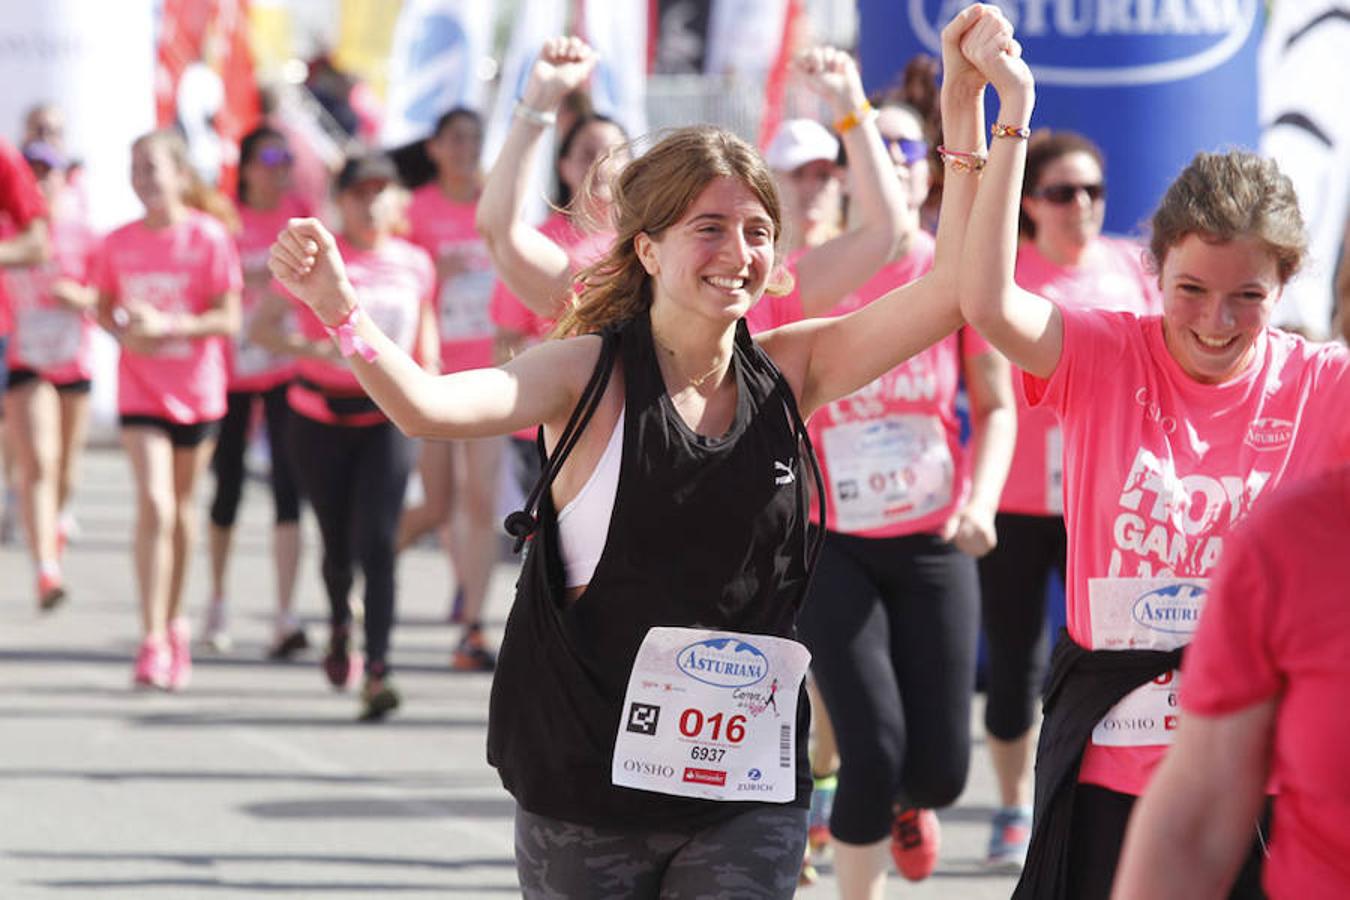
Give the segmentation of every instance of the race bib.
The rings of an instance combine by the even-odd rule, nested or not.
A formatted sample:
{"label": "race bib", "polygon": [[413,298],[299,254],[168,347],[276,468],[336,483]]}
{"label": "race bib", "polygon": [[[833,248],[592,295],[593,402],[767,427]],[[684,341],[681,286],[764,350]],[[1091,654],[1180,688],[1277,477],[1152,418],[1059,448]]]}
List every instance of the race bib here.
{"label": "race bib", "polygon": [[1053,425],[1046,431],[1046,459],[1047,509],[1051,514],[1062,515],[1064,510],[1063,483],[1063,448],[1062,429],[1057,425]]}
{"label": "race bib", "polygon": [[83,334],[81,314],[73,310],[62,308],[29,307],[21,309],[18,315],[16,338],[19,357],[34,368],[42,369],[57,368],[75,361],[80,348]]}
{"label": "race bib", "polygon": [[796,641],[776,637],[675,627],[654,627],[648,631],[630,673],[612,764],[612,784],[646,791],[720,801],[751,800],[786,803],[796,798],[796,720],[798,696],[810,659],[809,651]]}
{"label": "race bib", "polygon": [[[1191,642],[1208,590],[1208,580],[1203,578],[1089,578],[1089,599],[1094,650],[1172,650]],[[1171,671],[1132,691],[1111,709],[1093,729],[1092,742],[1100,746],[1148,746],[1171,745],[1178,722],[1179,671]]]}
{"label": "race bib", "polygon": [[881,419],[832,425],[824,430],[822,437],[828,468],[836,529],[847,532],[871,530],[917,519],[944,508],[952,502],[955,468],[942,423],[936,416],[911,414],[893,414]]}
{"label": "race bib", "polygon": [[438,298],[438,320],[439,334],[442,341],[454,341],[490,338],[496,333],[490,314],[490,304],[494,281],[494,273],[485,249],[480,244],[457,244],[445,254],[456,256],[465,269],[442,280]]}

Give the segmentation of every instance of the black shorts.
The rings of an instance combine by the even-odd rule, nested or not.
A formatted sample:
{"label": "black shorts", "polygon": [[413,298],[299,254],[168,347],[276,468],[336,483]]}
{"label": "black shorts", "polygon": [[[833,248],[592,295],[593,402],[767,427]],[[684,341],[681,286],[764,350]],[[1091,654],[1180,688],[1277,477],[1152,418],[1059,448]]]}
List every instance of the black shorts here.
{"label": "black shorts", "polygon": [[74,379],[61,382],[55,381],[32,369],[18,368],[9,371],[8,382],[5,390],[14,390],[37,380],[43,380],[53,385],[59,393],[90,393],[92,384],[91,380],[86,378]]}
{"label": "black shorts", "polygon": [[135,414],[125,414],[120,416],[120,423],[122,427],[134,426],[156,428],[167,434],[173,447],[177,449],[187,449],[194,448],[206,441],[213,439],[218,435],[221,423],[219,419],[195,423],[176,423],[161,417]]}

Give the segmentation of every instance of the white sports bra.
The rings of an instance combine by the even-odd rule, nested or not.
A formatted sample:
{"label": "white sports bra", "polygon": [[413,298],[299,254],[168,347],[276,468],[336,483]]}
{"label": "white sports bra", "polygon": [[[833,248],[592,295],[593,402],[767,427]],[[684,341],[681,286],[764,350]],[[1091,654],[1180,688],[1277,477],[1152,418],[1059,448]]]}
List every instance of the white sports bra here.
{"label": "white sports bra", "polygon": [[621,410],[605,449],[590,477],[577,494],[556,516],[566,589],[589,584],[605,547],[616,495],[621,465],[625,414]]}

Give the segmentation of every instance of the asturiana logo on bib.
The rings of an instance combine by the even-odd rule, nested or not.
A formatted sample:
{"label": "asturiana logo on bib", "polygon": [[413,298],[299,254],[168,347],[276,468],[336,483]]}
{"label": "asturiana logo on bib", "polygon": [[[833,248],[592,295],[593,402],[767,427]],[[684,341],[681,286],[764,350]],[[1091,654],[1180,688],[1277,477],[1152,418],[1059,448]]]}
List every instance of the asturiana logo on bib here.
{"label": "asturiana logo on bib", "polygon": [[1132,616],[1139,624],[1156,631],[1179,634],[1189,634],[1194,632],[1205,600],[1205,588],[1201,585],[1183,582],[1155,589],[1139,597],[1133,605]]}
{"label": "asturiana logo on bib", "polygon": [[[1259,7],[1257,0],[995,0],[1016,29],[1038,82],[1046,84],[1093,87],[1163,83],[1193,77],[1222,65],[1242,48],[1255,28]],[[935,55],[941,52],[940,31],[970,0],[907,0],[909,21],[920,41]]]}
{"label": "asturiana logo on bib", "polygon": [[1256,450],[1271,450],[1283,448],[1289,444],[1292,439],[1294,427],[1292,422],[1287,420],[1270,418],[1259,418],[1252,422],[1247,432],[1244,443]]}
{"label": "asturiana logo on bib", "polygon": [[704,683],[719,687],[732,688],[745,687],[756,683],[764,678],[769,668],[767,657],[762,651],[747,642],[731,638],[710,638],[685,647],[677,654],[677,666],[688,676]]}

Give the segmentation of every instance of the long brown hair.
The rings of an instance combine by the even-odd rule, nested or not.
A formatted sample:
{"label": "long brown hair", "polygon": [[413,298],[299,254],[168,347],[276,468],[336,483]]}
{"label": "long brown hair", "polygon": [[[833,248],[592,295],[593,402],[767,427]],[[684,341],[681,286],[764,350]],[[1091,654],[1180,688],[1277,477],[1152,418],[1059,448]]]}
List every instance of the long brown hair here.
{"label": "long brown hair", "polygon": [[164,147],[175,165],[187,181],[181,199],[187,206],[205,213],[219,220],[232,232],[239,231],[240,223],[234,206],[224,194],[214,189],[202,179],[190,162],[187,145],[180,133],[170,128],[162,128],[145,133],[133,141],[133,148],[144,145],[156,145]]}
{"label": "long brown hair", "polygon": [[1235,150],[1220,154],[1198,153],[1167,190],[1152,219],[1149,247],[1155,269],[1160,272],[1168,250],[1192,233],[1217,242],[1227,242],[1240,237],[1254,237],[1260,241],[1276,260],[1280,282],[1285,283],[1299,270],[1307,251],[1307,237],[1292,182],[1281,172],[1274,161],[1247,151]]}
{"label": "long brown hair", "polygon": [[[710,126],[696,126],[674,130],[641,156],[628,163],[613,183],[611,207],[616,234],[612,247],[604,257],[577,275],[580,291],[576,302],[561,319],[554,335],[565,336],[593,333],[627,320],[648,309],[652,301],[651,279],[636,255],[635,239],[641,232],[658,241],[666,229],[678,222],[701,192],[717,177],[737,178],[756,196],[774,225],[775,250],[781,234],[782,212],[772,175],[753,147],[733,134]],[[776,265],[770,292],[783,293],[790,289],[790,282]],[[583,197],[594,191],[593,176],[603,167],[598,162],[591,170],[581,190]]]}

